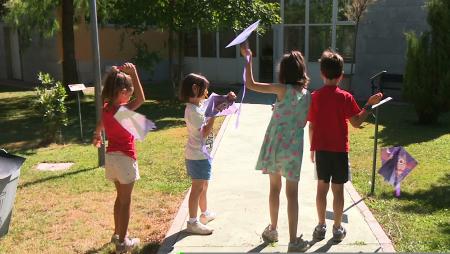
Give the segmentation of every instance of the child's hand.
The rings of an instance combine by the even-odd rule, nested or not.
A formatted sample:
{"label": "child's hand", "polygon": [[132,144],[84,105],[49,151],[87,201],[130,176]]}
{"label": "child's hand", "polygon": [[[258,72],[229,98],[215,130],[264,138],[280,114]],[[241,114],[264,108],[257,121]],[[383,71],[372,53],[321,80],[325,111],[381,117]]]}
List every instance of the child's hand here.
{"label": "child's hand", "polygon": [[380,102],[380,101],[383,96],[383,94],[382,93],[378,93],[376,94],[371,96],[368,100],[367,104],[370,105],[374,105]]}
{"label": "child's hand", "polygon": [[94,134],[92,141],[92,144],[96,147],[98,148],[101,147],[102,142],[102,138],[101,135]]}
{"label": "child's hand", "polygon": [[312,164],[313,163],[315,163],[315,151],[310,151],[310,156]]}
{"label": "child's hand", "polygon": [[227,99],[230,101],[235,101],[236,100],[236,96],[234,92],[230,91],[227,95]]}
{"label": "child's hand", "polygon": [[131,76],[132,75],[137,73],[136,68],[134,64],[130,63],[129,64],[128,62],[123,65],[119,67],[118,68],[118,69],[127,74]]}

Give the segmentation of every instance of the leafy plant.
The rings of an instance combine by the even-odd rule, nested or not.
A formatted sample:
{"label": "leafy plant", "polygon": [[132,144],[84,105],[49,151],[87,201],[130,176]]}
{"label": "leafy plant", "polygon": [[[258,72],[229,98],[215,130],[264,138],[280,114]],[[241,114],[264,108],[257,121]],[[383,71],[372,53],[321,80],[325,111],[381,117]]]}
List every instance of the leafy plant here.
{"label": "leafy plant", "polygon": [[61,82],[55,80],[47,73],[40,72],[38,75],[38,79],[41,84],[36,89],[36,95],[33,101],[34,108],[38,114],[42,116],[43,123],[42,134],[43,139],[41,144],[48,144],[57,141],[58,133],[61,133],[61,126],[67,126],[68,121],[67,114],[67,109],[65,103],[67,95],[66,91]]}
{"label": "leafy plant", "polygon": [[450,2],[443,0],[430,0],[427,2],[428,12],[428,20],[431,30],[418,36],[413,32],[406,33],[407,47],[407,59],[405,73],[405,81],[403,94],[406,99],[413,104],[421,124],[432,124],[437,122],[440,114],[446,112],[450,109],[450,103],[448,99],[450,95],[450,36],[448,32],[450,28]]}
{"label": "leafy plant", "polygon": [[137,49],[136,55],[133,59],[133,62],[135,62],[137,66],[141,67],[151,75],[153,73],[155,66],[161,59],[158,53],[153,51],[149,51],[148,46],[145,42],[140,41],[135,43],[136,51]]}

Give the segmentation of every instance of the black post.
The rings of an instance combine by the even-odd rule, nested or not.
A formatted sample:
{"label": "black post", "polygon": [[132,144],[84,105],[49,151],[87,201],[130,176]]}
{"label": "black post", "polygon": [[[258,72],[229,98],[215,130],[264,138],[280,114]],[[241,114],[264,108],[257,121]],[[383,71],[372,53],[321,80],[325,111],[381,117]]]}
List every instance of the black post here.
{"label": "black post", "polygon": [[[373,160],[372,174],[370,195],[372,196],[374,194],[375,186],[375,173],[376,169],[377,151],[378,131],[379,108],[380,107],[375,107],[375,124],[374,139]],[[375,91],[375,88],[377,88],[377,92],[381,91],[380,90],[380,85],[381,87],[380,81],[378,82],[378,86],[375,85],[375,79],[379,77],[381,78],[383,74],[387,73],[387,71],[383,70],[370,78],[372,86],[372,93],[376,92]]]}
{"label": "black post", "polygon": [[79,112],[79,116],[80,128],[80,132],[81,140],[83,143],[83,131],[82,122],[81,111],[80,98],[79,93],[80,95],[80,91],[77,91],[78,108]]}
{"label": "black post", "polygon": [[[102,110],[101,87],[101,81],[100,60],[99,43],[98,34],[97,15],[96,0],[90,0],[90,9],[91,31],[92,43],[94,58],[93,67],[94,71],[95,89],[96,112],[96,116],[97,122],[101,119]],[[99,166],[105,166],[105,153],[104,136],[103,131],[101,135],[103,141],[101,145],[98,149],[98,162]]]}
{"label": "black post", "polygon": [[370,193],[371,197],[374,193],[375,187],[375,176],[377,157],[377,149],[378,131],[378,121],[379,111],[379,107],[376,107],[375,112],[375,123],[374,140],[373,159],[372,175],[371,186],[371,191]]}

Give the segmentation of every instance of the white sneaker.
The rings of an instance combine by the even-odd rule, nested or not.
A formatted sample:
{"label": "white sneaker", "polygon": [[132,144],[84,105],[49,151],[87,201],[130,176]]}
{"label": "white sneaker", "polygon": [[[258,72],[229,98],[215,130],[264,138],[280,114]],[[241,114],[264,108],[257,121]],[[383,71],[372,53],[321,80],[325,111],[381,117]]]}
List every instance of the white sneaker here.
{"label": "white sneaker", "polygon": [[270,242],[268,243],[274,242],[278,242],[278,234],[277,229],[271,229],[271,225],[269,224],[265,229],[262,234],[263,240],[266,242]]}
{"label": "white sneaker", "polygon": [[202,214],[200,217],[200,222],[205,225],[216,218],[216,214],[213,212],[208,212],[210,211],[206,212],[206,214]]}
{"label": "white sneaker", "polygon": [[187,222],[187,232],[194,234],[204,235],[208,235],[213,233],[214,230],[211,228],[203,224],[198,221],[197,221],[193,223]]}
{"label": "white sneaker", "polygon": [[130,238],[126,237],[122,243],[117,243],[116,246],[116,254],[121,254],[126,253],[134,248],[138,246],[140,241],[139,238]]}

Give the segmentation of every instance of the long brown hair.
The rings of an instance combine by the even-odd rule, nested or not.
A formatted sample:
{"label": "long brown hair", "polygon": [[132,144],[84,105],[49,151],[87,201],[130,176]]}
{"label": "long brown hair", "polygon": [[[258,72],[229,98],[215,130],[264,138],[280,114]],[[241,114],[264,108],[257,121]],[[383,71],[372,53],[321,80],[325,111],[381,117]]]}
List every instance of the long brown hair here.
{"label": "long brown hair", "polygon": [[298,85],[306,88],[310,80],[308,76],[307,77],[306,67],[302,53],[298,51],[292,51],[289,53],[284,55],[281,60],[280,65],[279,78],[279,82],[285,84]]}
{"label": "long brown hair", "polygon": [[117,98],[120,92],[124,90],[133,91],[133,84],[130,76],[122,72],[116,68],[112,68],[109,72],[104,79],[104,84],[101,96],[104,103],[112,104]]}

